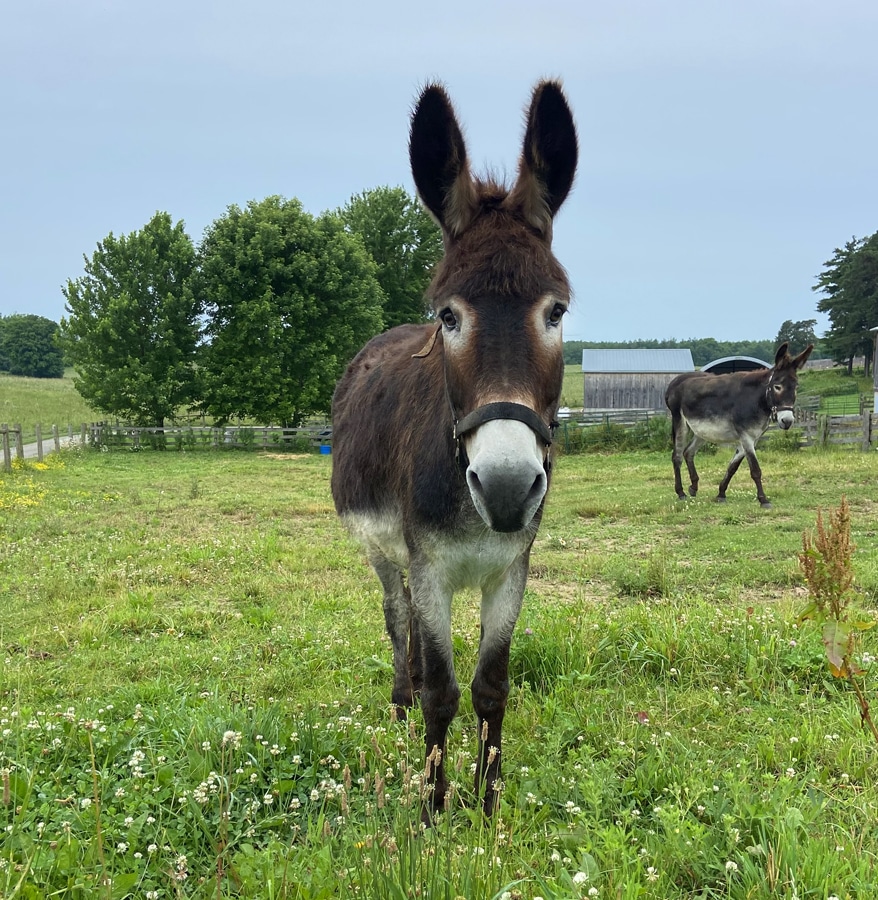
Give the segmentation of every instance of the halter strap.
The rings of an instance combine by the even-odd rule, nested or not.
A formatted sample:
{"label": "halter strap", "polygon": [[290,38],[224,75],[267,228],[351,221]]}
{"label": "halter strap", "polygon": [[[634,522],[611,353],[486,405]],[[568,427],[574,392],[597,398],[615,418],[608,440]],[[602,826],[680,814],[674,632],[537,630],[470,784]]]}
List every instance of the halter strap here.
{"label": "halter strap", "polygon": [[491,403],[479,407],[454,424],[454,437],[458,442],[465,435],[471,432],[486,422],[494,420],[514,420],[522,422],[538,435],[547,447],[551,445],[558,422],[554,420],[549,427],[531,408],[518,403],[504,401]]}

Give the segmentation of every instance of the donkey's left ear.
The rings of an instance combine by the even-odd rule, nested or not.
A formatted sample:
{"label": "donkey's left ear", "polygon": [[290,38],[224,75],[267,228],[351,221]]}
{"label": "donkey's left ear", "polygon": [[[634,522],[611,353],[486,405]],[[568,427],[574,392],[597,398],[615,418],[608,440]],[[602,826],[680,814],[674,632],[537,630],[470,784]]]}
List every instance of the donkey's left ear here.
{"label": "donkey's left ear", "polygon": [[791,360],[791,363],[795,369],[802,369],[814,348],[813,344],[807,347],[804,351]]}
{"label": "donkey's left ear", "polygon": [[508,198],[509,205],[520,209],[529,224],[547,237],[551,235],[551,222],[572,187],[578,158],[578,141],[573,117],[559,81],[543,81],[535,88],[526,119],[526,128],[519,167],[519,176]]}

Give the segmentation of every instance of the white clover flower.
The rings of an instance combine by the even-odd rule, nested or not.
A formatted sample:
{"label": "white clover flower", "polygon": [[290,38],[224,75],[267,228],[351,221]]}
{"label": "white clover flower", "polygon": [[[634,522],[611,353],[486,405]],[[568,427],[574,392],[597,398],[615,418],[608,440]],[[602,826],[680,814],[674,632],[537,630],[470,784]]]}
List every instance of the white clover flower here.
{"label": "white clover flower", "polygon": [[584,884],[588,882],[589,878],[588,874],[582,871],[578,871],[573,875],[572,880],[574,884]]}

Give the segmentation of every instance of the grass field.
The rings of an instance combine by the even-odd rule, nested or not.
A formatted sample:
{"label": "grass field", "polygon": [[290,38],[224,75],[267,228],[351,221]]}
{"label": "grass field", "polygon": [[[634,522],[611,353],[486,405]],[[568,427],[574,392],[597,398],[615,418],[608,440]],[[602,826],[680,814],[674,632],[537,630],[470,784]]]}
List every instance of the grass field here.
{"label": "grass field", "polygon": [[[796,563],[803,530],[845,493],[851,502],[857,585],[868,613],[878,598],[876,532],[878,453],[763,452],[761,459],[773,510],[759,509],[749,477],[739,473],[723,506],[710,502],[727,454],[699,457],[705,496],[683,504],[674,499],[669,453],[586,455],[560,459],[512,652],[512,689],[504,736],[504,785],[500,814],[488,822],[467,806],[476,735],[467,690],[447,748],[458,792],[434,829],[422,834],[417,811],[424,759],[420,715],[407,727],[389,718],[391,670],[377,581],[335,518],[329,494],[330,457],[225,453],[110,453],[66,451],[0,479],[0,775],[0,897],[466,898],[870,898],[878,896],[878,750],[862,727],[850,693],[829,675],[817,628],[795,623],[807,595]],[[454,641],[461,684],[472,676],[478,641],[478,597],[466,593],[455,600]],[[871,631],[862,650],[866,665],[877,652]]]}
{"label": "grass field", "polygon": [[73,386],[73,369],[67,369],[62,379],[43,379],[14,376],[0,373],[0,423],[21,424],[24,442],[35,440],[35,426],[38,422],[42,426],[44,437],[51,435],[51,425],[57,425],[64,431],[70,424],[76,433],[83,422],[92,422],[105,417],[91,410]]}

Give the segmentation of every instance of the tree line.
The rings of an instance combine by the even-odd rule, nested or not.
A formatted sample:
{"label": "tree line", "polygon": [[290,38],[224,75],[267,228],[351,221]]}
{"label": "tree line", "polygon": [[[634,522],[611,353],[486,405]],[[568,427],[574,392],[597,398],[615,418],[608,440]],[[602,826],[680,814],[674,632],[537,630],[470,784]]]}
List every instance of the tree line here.
{"label": "tree line", "polygon": [[[63,289],[68,315],[59,324],[35,315],[0,316],[0,371],[39,377],[62,377],[65,364],[75,368],[74,386],[94,409],[139,425],[161,425],[186,409],[207,414],[220,424],[236,417],[292,427],[310,415],[328,413],[334,385],[350,358],[376,333],[400,323],[426,321],[428,314],[423,295],[443,248],[440,231],[420,205],[402,187],[382,187],[353,196],[345,206],[314,217],[296,200],[274,196],[239,207],[234,205],[208,227],[198,245],[167,212],[157,212],[142,229],[118,237],[110,233],[84,261],[84,274],[69,280]],[[814,358],[828,356],[852,370],[854,357],[865,356],[867,375],[872,363],[874,326],[878,326],[878,232],[867,238],[852,238],[825,263],[812,290],[822,294],[816,309],[829,314],[830,328],[822,338],[815,336],[816,319],[783,322],[774,340],[728,341],[705,338],[605,342],[565,341],[565,363],[578,364],[584,348],[689,348],[696,367],[723,356],[745,355],[771,361],[777,346],[788,340],[794,353],[814,342]]]}
{"label": "tree line", "polygon": [[234,204],[208,227],[197,248],[180,221],[174,223],[167,212],[158,212],[141,230],[117,237],[110,233],[85,260],[85,274],[68,281],[63,290],[68,314],[60,323],[59,339],[67,360],[75,368],[75,388],[94,408],[137,425],[162,425],[183,409],[197,410],[222,423],[236,418],[294,427],[308,416],[329,410],[333,388],[345,365],[371,336],[399,322],[426,320],[424,296],[433,266],[442,254],[442,235],[422,207],[401,188],[383,187],[354,196],[344,207],[314,217],[296,200],[274,196],[239,207]]}
{"label": "tree line", "polygon": [[830,356],[837,362],[847,364],[849,374],[852,370],[854,357],[865,357],[865,374],[869,374],[873,365],[874,333],[871,329],[878,327],[878,232],[864,238],[852,238],[841,248],[836,248],[831,258],[824,263],[813,290],[822,294],[816,309],[829,315],[830,326],[824,337],[824,342]]}

